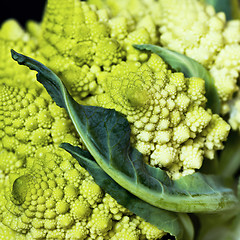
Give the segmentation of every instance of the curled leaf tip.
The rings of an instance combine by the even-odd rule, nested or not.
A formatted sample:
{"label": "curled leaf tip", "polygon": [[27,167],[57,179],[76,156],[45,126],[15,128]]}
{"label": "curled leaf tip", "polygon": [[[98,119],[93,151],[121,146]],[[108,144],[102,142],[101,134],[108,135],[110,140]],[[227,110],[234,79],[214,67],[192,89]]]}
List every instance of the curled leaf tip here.
{"label": "curled leaf tip", "polygon": [[15,51],[16,50],[11,49],[11,55],[14,60],[19,62],[20,64],[20,57],[23,56]]}

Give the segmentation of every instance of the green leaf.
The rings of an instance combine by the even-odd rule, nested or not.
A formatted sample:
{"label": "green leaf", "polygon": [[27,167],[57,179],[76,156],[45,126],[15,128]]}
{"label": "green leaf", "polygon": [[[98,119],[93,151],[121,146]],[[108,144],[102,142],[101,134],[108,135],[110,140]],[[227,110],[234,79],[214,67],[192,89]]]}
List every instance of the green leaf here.
{"label": "green leaf", "polygon": [[130,146],[130,127],[128,122],[121,114],[114,110],[91,106],[83,106],[74,101],[59,78],[44,66],[35,60],[12,51],[13,58],[20,63],[38,71],[37,78],[46,88],[58,105],[65,107],[75,127],[88,150],[98,164],[111,178],[128,191],[150,204],[157,207],[172,211],[181,212],[206,212],[210,211],[214,212],[236,207],[238,201],[231,188],[224,187],[219,178],[196,173],[179,179],[174,181],[170,179],[166,173],[161,169],[152,167],[144,163],[142,155],[135,149]]}
{"label": "green leaf", "polygon": [[97,184],[114,198],[117,202],[125,207],[148,222],[154,225],[160,229],[176,237],[176,239],[180,239],[189,240],[193,239],[194,232],[193,227],[188,215],[170,212],[153,206],[149,204],[138,198],[122,187],[118,184],[109,176],[101,169],[89,152],[85,151],[78,147],[73,146],[67,143],[60,144],[60,146],[71,154],[74,158],[78,160],[79,164],[83,167],[92,175],[94,179]]}
{"label": "green leaf", "polygon": [[218,113],[220,112],[221,104],[217,91],[214,84],[214,80],[211,76],[208,70],[202,65],[196,61],[189,57],[180,53],[158,46],[149,44],[145,44],[141,45],[133,45],[136,49],[141,50],[145,50],[150,51],[160,56],[166,63],[170,65],[173,70],[184,73],[185,77],[189,78],[192,77],[197,77],[201,78],[205,80],[205,85],[207,102],[206,106],[211,109],[214,113]]}

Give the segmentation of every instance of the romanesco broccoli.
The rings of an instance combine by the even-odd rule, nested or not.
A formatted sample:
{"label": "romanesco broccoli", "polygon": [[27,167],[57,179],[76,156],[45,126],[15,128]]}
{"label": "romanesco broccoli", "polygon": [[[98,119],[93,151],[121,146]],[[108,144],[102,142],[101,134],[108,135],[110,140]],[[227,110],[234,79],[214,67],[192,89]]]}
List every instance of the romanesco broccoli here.
{"label": "romanesco broccoli", "polygon": [[[69,154],[57,148],[59,143],[68,142],[74,145],[82,145],[67,114],[54,103],[35,79],[34,73],[15,64],[10,57],[10,47],[41,61],[59,75],[75,98],[85,104],[93,103],[99,106],[115,109],[124,114],[130,123],[132,132],[131,143],[144,155],[145,159],[150,165],[166,169],[172,178],[177,178],[194,172],[201,167],[204,156],[212,160],[216,151],[223,148],[222,142],[226,140],[230,127],[222,118],[204,107],[206,103],[204,81],[199,78],[185,78],[182,73],[172,73],[160,57],[141,52],[133,48],[131,44],[158,44],[183,53],[195,59],[207,67],[215,79],[216,87],[221,98],[224,102],[222,111],[226,113],[232,109],[229,122],[234,130],[240,127],[240,123],[237,119],[240,111],[239,100],[228,102],[238,90],[237,81],[239,74],[239,42],[240,20],[226,21],[223,13],[216,14],[213,8],[202,4],[196,0],[176,1],[172,0],[146,1],[107,1],[108,9],[98,9],[94,6],[77,0],[49,0],[41,24],[30,22],[25,32],[15,20],[5,21],[0,30],[0,194],[0,235],[5,239],[124,239],[161,239],[166,233],[136,216],[119,204],[96,184],[87,172]],[[92,0],[101,7],[106,6],[103,2]]]}
{"label": "romanesco broccoli", "polygon": [[173,178],[178,178],[185,175],[190,174],[201,167],[204,156],[213,160],[215,151],[223,148],[222,141],[226,140],[230,127],[224,120],[217,115],[212,113],[210,109],[205,110],[204,107],[206,102],[204,80],[194,77],[188,79],[181,73],[172,73],[162,59],[153,53],[147,62],[142,64],[138,62],[124,62],[112,68],[112,71],[108,73],[102,73],[99,77],[100,82],[105,90],[105,93],[96,96],[96,101],[98,105],[106,108],[113,108],[122,113],[126,116],[131,125],[131,140],[133,145],[144,155],[146,160],[150,165],[167,169]]}
{"label": "romanesco broccoli", "polygon": [[71,91],[74,96],[80,95],[80,98],[86,97],[87,95],[98,91],[96,81],[96,72],[99,67],[109,68],[112,64],[116,64],[124,58],[125,53],[118,42],[113,37],[111,39],[109,27],[105,21],[100,21],[97,12],[92,9],[85,3],[76,0],[68,1],[61,1],[49,0],[47,6],[46,11],[43,18],[41,34],[39,43],[40,47],[40,52],[44,59],[45,64],[51,68],[61,76]]}
{"label": "romanesco broccoli", "polygon": [[[81,141],[77,137],[74,129],[65,111],[57,106],[50,98],[41,86],[32,82],[35,78],[30,71],[24,68],[14,66],[5,50],[2,56],[8,60],[3,62],[0,91],[0,136],[1,140],[0,147],[0,161],[1,193],[0,216],[2,223],[1,228],[1,238],[6,239],[37,239],[41,238],[52,239],[100,239],[104,238],[111,239],[115,234],[113,230],[115,225],[125,216],[131,216],[130,224],[136,217],[107,194],[102,191],[85,170],[80,167],[75,160],[61,150],[57,150],[58,143],[69,142],[75,145],[81,145]],[[139,227],[143,220],[138,220],[138,224],[131,230],[138,233],[138,238],[155,239],[166,234],[161,230],[154,230],[151,235]],[[0,31],[4,32],[8,29],[11,34],[15,34],[20,29],[15,21],[8,21]],[[3,46],[14,47],[17,42],[7,38]],[[89,72],[89,66],[83,65],[82,72]],[[151,224],[148,229],[151,233],[151,227],[155,229]],[[35,50],[29,49],[29,55]],[[21,36],[17,41],[22,41]],[[36,25],[34,25],[32,31],[34,31]],[[22,36],[27,33],[21,32]],[[97,65],[91,68],[96,69]]]}
{"label": "romanesco broccoli", "polygon": [[[222,107],[222,113],[225,114],[231,110],[231,100],[235,93],[239,91],[237,80],[239,76],[240,69],[239,68],[240,59],[238,54],[240,50],[240,20],[234,20],[226,21],[224,13],[216,13],[212,6],[207,6],[195,0],[193,1],[181,1],[181,3],[173,0],[169,1],[161,0],[163,12],[160,30],[160,44],[171,49],[181,52],[193,58],[206,66],[214,78],[216,88],[220,97],[223,102]],[[235,113],[230,113],[229,123],[236,129],[236,121],[232,117]],[[178,23],[178,28],[173,26]],[[177,19],[176,16],[176,8],[177,12]]]}
{"label": "romanesco broccoli", "polygon": [[[206,6],[197,1],[187,1],[180,2],[172,0],[167,2],[163,0],[159,2],[162,4],[163,14],[160,30],[160,44],[169,48],[185,54],[206,66],[210,71],[215,80],[215,84],[220,97],[224,102],[232,98],[233,93],[238,90],[237,81],[239,69],[238,68],[240,59],[237,53],[239,50],[239,42],[240,24],[239,20],[235,20],[227,22],[223,13],[216,13],[212,6]],[[178,23],[178,28],[173,26]],[[178,14],[176,19],[176,9]]]}

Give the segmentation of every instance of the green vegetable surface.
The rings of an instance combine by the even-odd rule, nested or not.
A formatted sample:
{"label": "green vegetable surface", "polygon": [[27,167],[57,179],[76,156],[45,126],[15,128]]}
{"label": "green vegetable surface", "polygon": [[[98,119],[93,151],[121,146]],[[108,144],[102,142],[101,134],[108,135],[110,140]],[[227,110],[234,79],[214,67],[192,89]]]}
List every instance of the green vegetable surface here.
{"label": "green vegetable surface", "polygon": [[[64,107],[67,111],[86,147],[102,170],[121,186],[143,200],[152,205],[161,208],[172,211],[181,212],[215,212],[235,208],[238,201],[231,189],[224,187],[219,178],[214,176],[210,176],[197,173],[184,177],[178,180],[171,180],[163,170],[154,168],[144,163],[142,159],[142,155],[135,149],[130,146],[130,129],[127,120],[120,114],[117,111],[98,107],[86,106],[80,105],[74,101],[59,78],[50,70],[40,63],[35,60],[12,51],[12,56],[19,64],[23,64],[34,70],[38,71],[37,78],[45,87],[54,100],[59,106]],[[104,190],[107,183],[103,182],[101,186]],[[72,154],[79,154],[77,150],[72,151],[74,147],[71,151]]]}
{"label": "green vegetable surface", "polygon": [[170,65],[173,70],[184,73],[185,77],[197,77],[201,78],[205,80],[206,96],[208,100],[206,104],[208,108],[211,108],[214,113],[218,113],[220,112],[221,104],[218,94],[214,85],[214,80],[207,69],[202,65],[196,61],[189,57],[180,53],[158,46],[149,44],[145,44],[141,45],[134,45],[135,48],[141,50],[147,50],[152,52],[160,56],[164,61]]}
{"label": "green vegetable surface", "polygon": [[240,84],[240,13],[238,0],[87,0],[47,0],[41,22],[29,21],[24,28],[14,19],[5,20],[0,27],[0,223],[0,240],[11,239],[130,240],[239,240],[240,231]]}

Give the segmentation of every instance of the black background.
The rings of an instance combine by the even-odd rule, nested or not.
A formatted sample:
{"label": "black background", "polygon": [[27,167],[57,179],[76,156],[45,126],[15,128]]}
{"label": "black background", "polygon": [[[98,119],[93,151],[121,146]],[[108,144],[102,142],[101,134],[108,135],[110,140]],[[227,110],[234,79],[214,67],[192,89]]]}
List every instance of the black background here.
{"label": "black background", "polygon": [[34,21],[40,22],[42,18],[45,5],[47,1],[45,0],[36,0],[28,1],[20,0],[16,1],[10,0],[6,0],[4,1],[2,0],[0,4],[0,25],[6,20],[10,18],[14,18],[15,19],[24,27],[27,20],[31,19],[32,20],[36,20]]}

